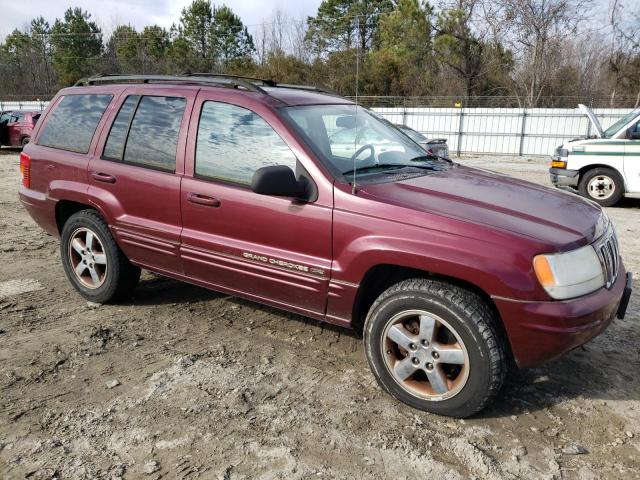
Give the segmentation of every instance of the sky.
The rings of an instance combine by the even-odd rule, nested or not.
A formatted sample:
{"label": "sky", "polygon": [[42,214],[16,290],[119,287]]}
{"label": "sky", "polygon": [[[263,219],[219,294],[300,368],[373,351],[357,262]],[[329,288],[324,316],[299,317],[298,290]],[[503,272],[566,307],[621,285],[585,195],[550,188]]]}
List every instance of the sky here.
{"label": "sky", "polygon": [[[139,30],[148,25],[157,24],[169,28],[173,22],[178,23],[181,10],[193,0],[21,0],[0,0],[0,40],[17,28],[23,30],[34,17],[43,16],[52,25],[56,18],[62,18],[65,10],[71,6],[77,6],[89,11],[104,33],[108,35],[117,24],[129,24]],[[256,32],[258,23],[269,22],[272,14],[278,8],[286,13],[288,17],[296,20],[303,19],[316,13],[321,0],[211,0],[215,4],[226,4],[239,16],[252,34]],[[607,21],[606,12],[610,0],[592,0],[593,4],[590,10],[591,21],[601,25]],[[437,0],[431,0],[431,4],[438,4]],[[638,0],[625,0],[630,4]]]}
{"label": "sky", "polygon": [[[0,40],[17,28],[22,30],[32,19],[41,15],[52,24],[56,18],[62,18],[65,10],[71,6],[78,6],[90,12],[93,18],[105,33],[110,32],[116,24],[130,24],[139,30],[148,25],[157,24],[169,28],[173,22],[177,24],[183,7],[190,4],[192,0],[44,0],[0,0]],[[268,20],[278,7],[293,19],[306,19],[307,16],[315,14],[322,0],[280,0],[272,2],[265,0],[232,0],[220,1],[212,0],[214,4],[227,4],[249,27],[250,34],[256,30],[252,26]]]}

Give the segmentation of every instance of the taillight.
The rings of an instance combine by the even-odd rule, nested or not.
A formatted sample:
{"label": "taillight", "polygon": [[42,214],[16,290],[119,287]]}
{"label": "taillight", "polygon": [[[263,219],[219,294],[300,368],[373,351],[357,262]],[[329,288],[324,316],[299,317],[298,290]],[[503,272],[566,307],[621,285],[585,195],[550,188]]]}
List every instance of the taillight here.
{"label": "taillight", "polygon": [[20,170],[22,178],[22,183],[26,188],[30,188],[30,176],[31,158],[24,152],[20,154]]}

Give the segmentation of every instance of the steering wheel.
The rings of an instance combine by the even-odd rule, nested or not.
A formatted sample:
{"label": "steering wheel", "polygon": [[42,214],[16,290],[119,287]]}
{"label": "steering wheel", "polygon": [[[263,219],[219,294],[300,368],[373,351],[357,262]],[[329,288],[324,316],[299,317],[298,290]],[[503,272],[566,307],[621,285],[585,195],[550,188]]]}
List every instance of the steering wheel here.
{"label": "steering wheel", "polygon": [[350,159],[350,163],[353,164],[359,155],[366,150],[370,150],[373,157],[377,164],[377,160],[375,152],[375,147],[371,144],[366,144],[361,147],[352,155]]}

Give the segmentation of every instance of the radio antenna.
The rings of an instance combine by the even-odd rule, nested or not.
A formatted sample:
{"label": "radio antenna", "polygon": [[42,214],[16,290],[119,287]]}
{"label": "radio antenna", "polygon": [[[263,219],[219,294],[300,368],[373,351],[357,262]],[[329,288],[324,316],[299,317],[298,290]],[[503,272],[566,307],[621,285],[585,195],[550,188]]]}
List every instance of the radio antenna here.
{"label": "radio antenna", "polygon": [[359,59],[360,53],[359,30],[359,15],[356,15],[356,68],[355,91],[355,113],[354,117],[355,121],[354,152],[353,161],[353,171],[352,190],[352,194],[356,195],[356,167],[358,128],[358,98],[359,76]]}

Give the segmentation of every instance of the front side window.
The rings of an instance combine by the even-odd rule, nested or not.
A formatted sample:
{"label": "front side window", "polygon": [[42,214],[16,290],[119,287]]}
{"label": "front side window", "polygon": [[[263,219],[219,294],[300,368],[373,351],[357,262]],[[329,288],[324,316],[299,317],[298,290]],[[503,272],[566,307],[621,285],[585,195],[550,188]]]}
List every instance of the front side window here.
{"label": "front side window", "polygon": [[111,94],[79,94],[64,96],[49,115],[38,141],[39,145],[80,153],[87,153],[97,126],[112,98]]}
{"label": "front side window", "polygon": [[103,158],[166,171],[175,171],[177,147],[180,128],[187,100],[181,97],[141,96],[129,96],[123,104],[111,128],[103,154]]}
{"label": "front side window", "polygon": [[263,166],[278,165],[288,166],[295,171],[296,157],[282,139],[267,122],[254,112],[244,108],[220,102],[206,101],[203,106],[198,131],[195,161],[195,175],[246,185],[249,185],[255,171]]}

